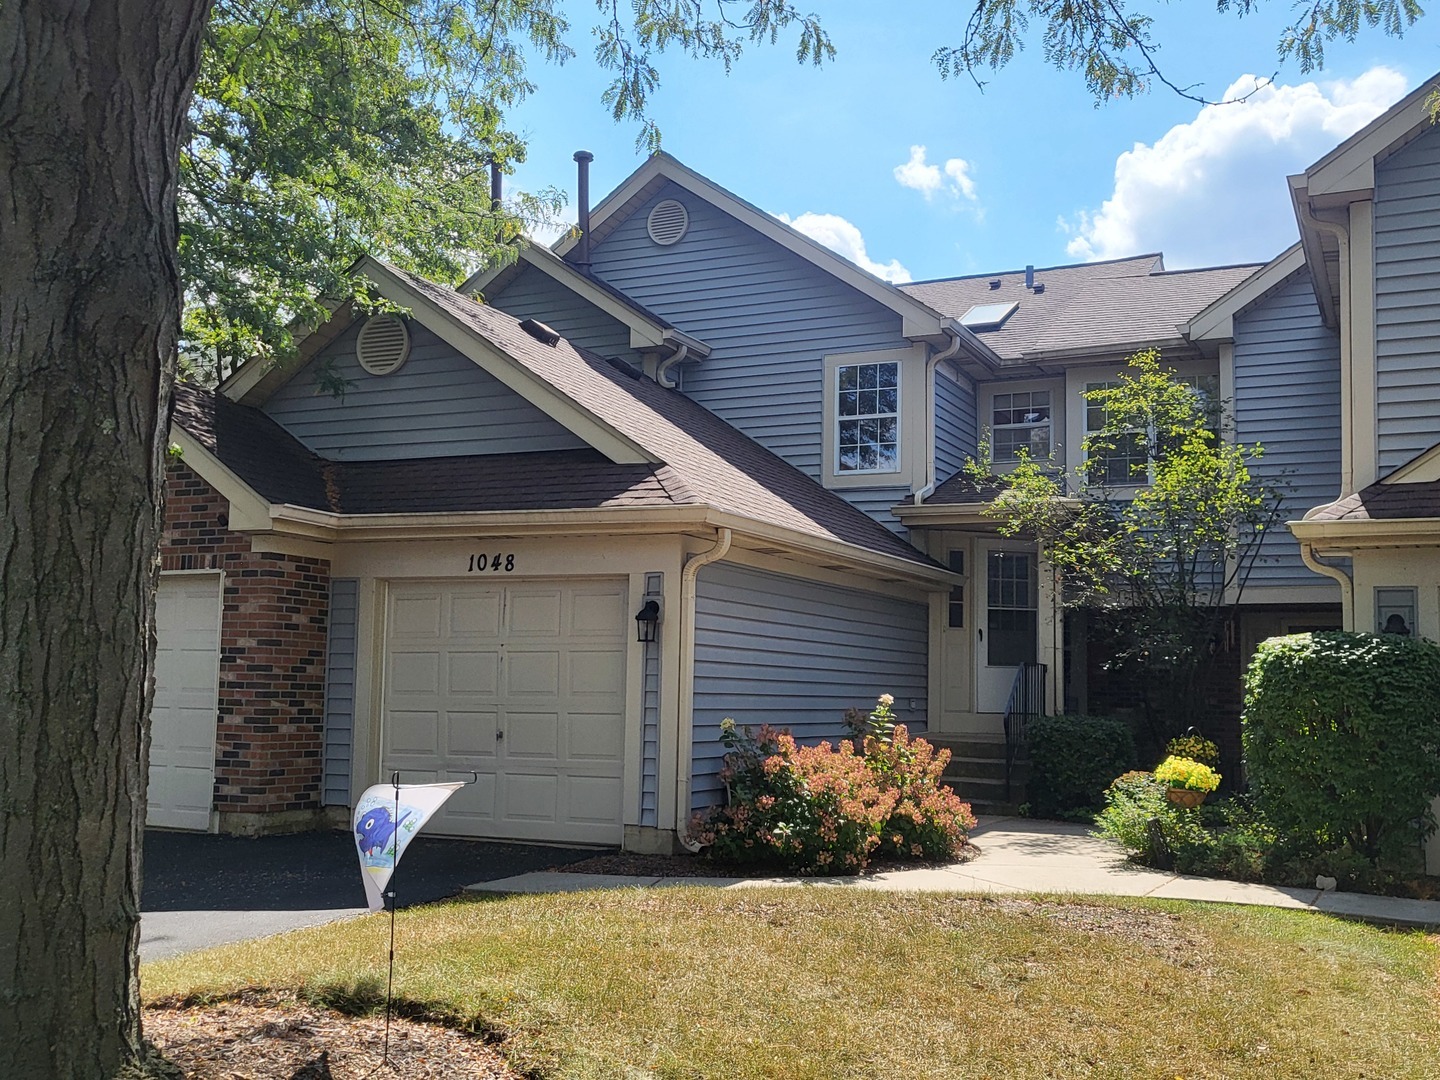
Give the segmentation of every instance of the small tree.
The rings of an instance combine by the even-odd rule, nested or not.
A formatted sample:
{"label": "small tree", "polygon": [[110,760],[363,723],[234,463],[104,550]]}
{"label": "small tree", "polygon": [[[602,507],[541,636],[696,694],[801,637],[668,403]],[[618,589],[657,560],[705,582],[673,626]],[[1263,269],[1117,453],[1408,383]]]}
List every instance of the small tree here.
{"label": "small tree", "polygon": [[1223,403],[1163,365],[1156,349],[1129,357],[1129,370],[1085,397],[1103,410],[1103,424],[1084,438],[1079,469],[1069,474],[1055,459],[1037,460],[1023,455],[1007,475],[994,477],[988,461],[974,463],[972,472],[1000,490],[987,511],[1002,534],[1035,540],[1043,562],[1057,577],[1056,605],[1099,612],[1116,632],[1111,668],[1138,674],[1151,734],[1159,744],[1197,719],[1197,688],[1223,628],[1233,615],[1266,533],[1280,521],[1284,488],[1253,470],[1264,449],[1233,441],[1233,422]]}

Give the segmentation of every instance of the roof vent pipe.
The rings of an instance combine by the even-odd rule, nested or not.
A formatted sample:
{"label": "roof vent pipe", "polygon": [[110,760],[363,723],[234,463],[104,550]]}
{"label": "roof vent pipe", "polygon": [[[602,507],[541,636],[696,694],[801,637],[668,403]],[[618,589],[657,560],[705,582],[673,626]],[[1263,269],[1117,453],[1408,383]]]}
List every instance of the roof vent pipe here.
{"label": "roof vent pipe", "polygon": [[582,273],[589,276],[591,271],[590,234],[589,171],[589,163],[594,160],[594,155],[586,150],[579,150],[574,153],[573,158],[578,167],[577,195],[578,227],[580,233],[575,264]]}
{"label": "roof vent pipe", "polygon": [[1035,277],[1033,264],[1028,264],[1025,269],[1025,287],[1028,289],[1033,289]]}
{"label": "roof vent pipe", "polygon": [[489,162],[491,192],[492,211],[499,211],[501,207],[503,196],[502,174],[500,164],[497,159],[493,158]]}

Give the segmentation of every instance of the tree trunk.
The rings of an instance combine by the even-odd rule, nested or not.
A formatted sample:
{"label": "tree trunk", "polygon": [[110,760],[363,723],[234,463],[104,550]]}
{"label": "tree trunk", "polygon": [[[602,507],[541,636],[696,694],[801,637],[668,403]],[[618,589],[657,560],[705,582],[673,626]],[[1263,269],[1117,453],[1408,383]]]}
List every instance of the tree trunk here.
{"label": "tree trunk", "polygon": [[140,1050],[137,957],[140,866],[153,657],[153,618],[162,469],[179,315],[175,205],[178,154],[210,0],[0,0],[0,869],[0,1077],[109,1078]]}

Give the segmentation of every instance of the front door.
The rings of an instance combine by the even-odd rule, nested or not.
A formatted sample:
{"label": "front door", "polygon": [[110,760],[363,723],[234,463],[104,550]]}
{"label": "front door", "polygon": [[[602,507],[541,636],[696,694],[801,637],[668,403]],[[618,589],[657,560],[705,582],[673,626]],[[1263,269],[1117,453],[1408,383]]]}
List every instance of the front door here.
{"label": "front door", "polygon": [[976,711],[980,713],[999,713],[1004,711],[1019,665],[1037,661],[1038,617],[1038,595],[1035,553],[1004,547],[982,545],[980,549],[984,564],[985,586],[979,593],[979,615],[977,619],[976,678]]}

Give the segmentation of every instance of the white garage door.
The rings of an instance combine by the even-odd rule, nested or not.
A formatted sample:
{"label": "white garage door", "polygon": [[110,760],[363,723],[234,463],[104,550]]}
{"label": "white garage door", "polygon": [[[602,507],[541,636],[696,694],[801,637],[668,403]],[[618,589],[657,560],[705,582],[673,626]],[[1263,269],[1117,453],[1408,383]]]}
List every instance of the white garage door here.
{"label": "white garage door", "polygon": [[457,792],[431,826],[434,832],[515,839],[616,844],[622,840],[621,808],[627,626],[625,582],[577,583],[436,583],[392,586],[387,621],[382,775],[399,769],[405,782],[464,778],[474,770],[480,781]]}
{"label": "white garage door", "polygon": [[218,689],[220,601],[220,574],[162,576],[157,593],[156,689],[151,714],[151,745],[148,790],[147,825],[205,831],[209,826],[213,795]]}

